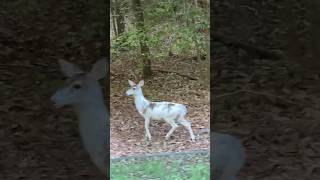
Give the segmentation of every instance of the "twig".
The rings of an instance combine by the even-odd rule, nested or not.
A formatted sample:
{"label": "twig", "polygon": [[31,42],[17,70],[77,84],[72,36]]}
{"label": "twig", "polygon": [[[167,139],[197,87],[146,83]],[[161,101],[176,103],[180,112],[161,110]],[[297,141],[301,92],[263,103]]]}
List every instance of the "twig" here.
{"label": "twig", "polygon": [[152,70],[155,71],[167,73],[173,73],[183,77],[186,77],[191,80],[199,80],[197,78],[184,74],[178,72],[166,70],[154,69]]}
{"label": "twig", "polygon": [[225,97],[230,96],[241,93],[241,92],[245,92],[242,90],[238,90],[236,91],[227,93],[221,94],[217,96],[214,96],[213,98],[214,100]]}
{"label": "twig", "polygon": [[0,66],[5,67],[15,67],[30,68],[34,68],[34,66],[23,64],[0,64]]}
{"label": "twig", "polygon": [[204,128],[202,129],[201,129],[198,131],[196,137],[197,135],[197,139],[199,139],[202,134],[207,134],[205,133],[210,134],[210,129],[208,128]]}
{"label": "twig", "polygon": [[[253,90],[240,89],[242,90],[238,90],[233,92],[223,94],[216,96],[213,98],[214,100],[225,97],[230,96],[241,93],[249,93],[259,95],[267,96],[279,99],[284,101],[290,104],[296,105],[299,106],[308,106],[306,105],[299,104],[291,100],[286,99],[286,98],[263,92],[251,91]],[[318,109],[315,108],[311,106],[309,106],[310,108],[318,110]]]}
{"label": "twig", "polygon": [[20,68],[35,69],[41,69],[41,70],[45,69],[46,72],[53,73],[58,72],[58,69],[53,69],[48,67],[50,66],[44,64],[36,63],[32,65],[26,64],[0,64],[0,68],[4,67],[5,68]]}
{"label": "twig", "polygon": [[283,57],[283,53],[279,51],[271,50],[260,47],[258,47],[255,45],[239,41],[239,40],[231,38],[231,37],[224,36],[223,34],[215,32],[212,32],[213,41],[218,41],[227,45],[233,45],[243,49],[249,51],[253,52],[261,56],[274,59],[282,59]]}

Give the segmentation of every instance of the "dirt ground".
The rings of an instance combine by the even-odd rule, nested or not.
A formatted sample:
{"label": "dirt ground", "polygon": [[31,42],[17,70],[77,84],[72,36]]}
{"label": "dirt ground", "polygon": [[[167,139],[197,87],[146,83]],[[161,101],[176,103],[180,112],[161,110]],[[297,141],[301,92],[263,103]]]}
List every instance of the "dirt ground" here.
{"label": "dirt ground", "polygon": [[[236,45],[228,45],[217,39],[212,45],[214,77],[211,89],[213,93],[213,119],[212,130],[228,133],[240,138],[246,147],[247,162],[240,174],[242,180],[256,179],[263,180],[297,180],[308,179],[312,180],[320,178],[320,140],[319,121],[320,105],[318,100],[320,96],[319,91],[320,76],[318,69],[312,71],[298,64],[292,59],[276,59],[267,57]],[[264,1],[258,2],[242,0],[237,4],[232,1],[214,1],[212,12],[215,22],[213,31],[219,32],[230,38],[266,49],[286,51],[287,43],[285,20],[282,18],[287,18],[285,11],[289,3],[296,9],[292,10],[295,24],[298,28],[300,41],[308,42],[308,23],[306,17],[306,1]],[[292,44],[298,46],[301,44]]]}
{"label": "dirt ground", "polygon": [[[166,145],[163,138],[170,128],[170,125],[164,122],[152,121],[150,130],[153,138],[152,145],[146,144],[144,137],[145,133],[144,124],[144,119],[138,113],[134,105],[134,101],[132,97],[127,97],[125,93],[129,87],[128,79],[138,82],[141,78],[139,79],[138,60],[127,58],[115,59],[111,66],[111,81],[110,110],[111,114],[110,121],[110,131],[111,136],[110,143],[110,154],[112,158],[123,156],[143,154],[157,152],[174,152],[190,150],[194,150],[209,149],[209,134],[203,134],[196,143],[192,143],[188,133],[183,126],[178,127],[171,137],[173,137]],[[210,115],[209,94],[209,86],[204,84],[201,80],[191,80],[173,73],[166,73],[155,71],[151,79],[145,80],[145,84],[142,89],[146,98],[153,101],[171,101],[184,104],[188,106],[188,118],[192,123],[192,127],[195,135],[202,129],[209,128]],[[174,71],[194,77],[199,79],[200,72],[204,70],[200,68],[199,62],[190,58],[173,58],[162,61],[154,61],[152,62],[155,69],[169,70]]]}
{"label": "dirt ground", "polygon": [[[28,179],[32,180],[43,179],[79,180],[92,179],[101,179],[96,168],[90,160],[83,148],[78,132],[78,123],[71,108],[55,109],[49,98],[63,82],[63,78],[57,67],[57,60],[62,59],[77,63],[82,67],[90,66],[101,57],[101,47],[104,46],[102,38],[96,33],[98,26],[94,29],[88,25],[89,13],[92,7],[82,1],[37,1],[10,1],[1,3],[0,8],[0,102],[0,180]],[[90,30],[94,37],[85,38]],[[82,30],[84,26],[89,27],[87,32]],[[105,22],[100,21],[101,28]]]}

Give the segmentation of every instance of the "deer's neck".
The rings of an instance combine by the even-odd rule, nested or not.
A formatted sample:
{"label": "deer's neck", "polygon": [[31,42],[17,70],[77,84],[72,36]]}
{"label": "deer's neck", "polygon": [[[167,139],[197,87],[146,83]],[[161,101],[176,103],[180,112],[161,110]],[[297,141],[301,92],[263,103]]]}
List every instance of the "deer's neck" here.
{"label": "deer's neck", "polygon": [[94,121],[100,121],[95,118],[104,118],[104,119],[106,123],[107,113],[106,106],[105,106],[102,93],[101,90],[95,90],[92,94],[90,97],[83,97],[84,100],[82,102],[75,105],[74,104],[75,110],[76,112],[79,117],[80,121],[81,119],[80,123],[82,123],[82,121],[89,121],[89,122],[94,124]]}
{"label": "deer's neck", "polygon": [[138,91],[137,92],[135,96],[135,104],[136,108],[140,114],[143,112],[143,108],[144,109],[148,106],[150,102],[145,98],[141,89]]}
{"label": "deer's neck", "polygon": [[104,173],[107,167],[107,149],[106,151],[107,145],[107,121],[108,115],[106,107],[104,103],[102,93],[100,89],[99,89],[89,97],[84,101],[74,106],[74,107],[79,119],[79,129],[85,149],[87,150],[91,158],[100,170]]}
{"label": "deer's neck", "polygon": [[104,104],[103,100],[98,101],[100,102],[96,101],[93,103],[87,103],[89,104],[75,106],[75,110],[77,114],[79,121],[79,127],[80,133],[87,150],[91,153],[97,150],[94,148],[100,148],[103,146],[107,147],[106,146],[107,132],[107,121],[108,115],[105,104]]}

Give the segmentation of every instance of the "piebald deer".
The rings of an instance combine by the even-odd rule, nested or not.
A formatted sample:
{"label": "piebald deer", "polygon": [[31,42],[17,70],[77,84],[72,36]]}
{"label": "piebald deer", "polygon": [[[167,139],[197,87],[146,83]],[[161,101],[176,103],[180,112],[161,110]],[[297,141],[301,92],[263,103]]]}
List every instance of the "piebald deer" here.
{"label": "piebald deer", "polygon": [[107,122],[108,114],[104,103],[103,96],[98,80],[103,78],[106,74],[107,63],[105,59],[97,62],[93,65],[92,72],[86,73],[76,66],[64,60],[60,60],[59,63],[62,73],[69,78],[66,86],[58,90],[51,98],[57,108],[66,105],[73,105],[75,111],[79,120],[79,129],[85,149],[89,154],[92,160],[104,175],[107,175],[107,136]]}
{"label": "piebald deer", "polygon": [[161,120],[166,122],[170,124],[171,128],[167,134],[166,133],[165,139],[168,140],[173,132],[177,128],[179,124],[183,125],[188,131],[190,135],[192,141],[195,141],[195,137],[192,130],[190,122],[186,118],[187,110],[186,106],[181,104],[169,102],[151,102],[144,97],[141,87],[144,85],[144,81],[142,80],[137,84],[132,81],[128,80],[129,84],[131,88],[127,90],[126,94],[129,96],[134,96],[135,105],[140,115],[144,117],[145,123],[145,134],[149,141],[151,141],[151,135],[149,129],[150,120]]}
{"label": "piebald deer", "polygon": [[213,162],[213,171],[212,175],[213,179],[220,180],[237,180],[236,176],[240,169],[244,166],[245,160],[245,149],[239,140],[234,137],[230,135],[218,133],[215,133],[211,132],[210,135],[213,140],[210,156],[212,156]]}

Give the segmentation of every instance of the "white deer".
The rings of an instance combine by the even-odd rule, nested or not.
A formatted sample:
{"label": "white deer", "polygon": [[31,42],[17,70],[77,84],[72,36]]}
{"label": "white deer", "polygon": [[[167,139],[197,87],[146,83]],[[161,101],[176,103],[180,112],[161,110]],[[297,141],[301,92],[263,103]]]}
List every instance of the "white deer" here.
{"label": "white deer", "polygon": [[213,171],[212,175],[213,179],[220,180],[237,180],[236,176],[241,168],[242,168],[245,162],[245,149],[239,140],[232,136],[227,134],[216,133],[210,132],[213,143],[210,145],[212,146],[210,156],[212,156],[213,162]]}
{"label": "white deer", "polygon": [[127,90],[126,94],[129,96],[134,96],[134,100],[136,108],[141,116],[143,116],[145,121],[145,134],[149,141],[151,141],[151,135],[149,129],[150,120],[161,120],[166,122],[170,124],[171,128],[167,134],[166,133],[165,139],[168,140],[179,124],[183,125],[188,131],[190,135],[192,141],[195,141],[195,137],[192,130],[190,122],[186,118],[187,110],[186,106],[181,104],[169,102],[151,102],[144,97],[141,87],[144,85],[144,81],[142,80],[137,84],[130,80],[128,80],[129,84],[131,88]]}
{"label": "white deer", "polygon": [[78,67],[64,60],[60,60],[59,63],[62,73],[69,78],[66,86],[58,90],[51,98],[57,108],[66,105],[73,105],[75,111],[79,120],[79,129],[83,144],[86,150],[95,164],[104,175],[107,175],[107,153],[107,122],[108,114],[104,103],[103,96],[98,80],[103,78],[106,74],[107,65],[106,60],[100,60],[93,65],[91,72],[85,73]]}

